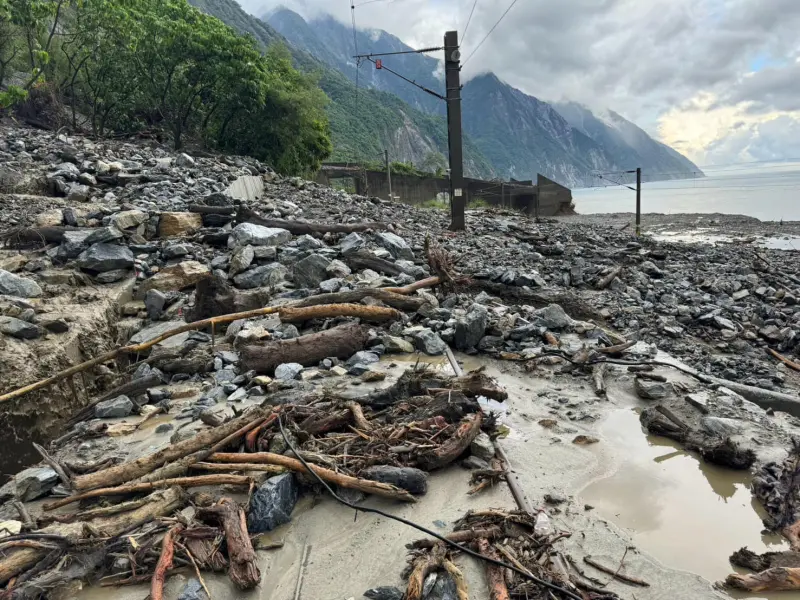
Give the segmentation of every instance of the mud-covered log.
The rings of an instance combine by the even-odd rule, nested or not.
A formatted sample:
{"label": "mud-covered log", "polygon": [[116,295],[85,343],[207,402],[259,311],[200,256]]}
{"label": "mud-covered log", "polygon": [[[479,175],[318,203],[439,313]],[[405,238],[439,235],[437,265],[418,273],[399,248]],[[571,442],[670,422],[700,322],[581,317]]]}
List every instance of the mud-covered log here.
{"label": "mud-covered log", "polygon": [[228,562],[220,550],[219,545],[215,539],[201,538],[193,538],[185,535],[183,543],[191,553],[201,568],[215,572],[224,572],[228,567]]}
{"label": "mud-covered log", "polygon": [[345,260],[351,268],[357,271],[368,269],[390,276],[396,276],[402,274],[403,270],[393,262],[379,257],[366,250],[362,250],[346,257]]}
{"label": "mud-covered log", "polygon": [[396,293],[380,288],[367,288],[363,289],[315,295],[304,299],[290,305],[297,308],[322,305],[323,304],[357,303],[369,297],[376,299],[393,308],[407,312],[416,312],[425,304],[425,300],[418,296],[410,296]]}
{"label": "mud-covered log", "polygon": [[466,416],[477,412],[481,410],[479,402],[473,397],[468,397],[459,391],[438,392],[435,396],[420,396],[409,399],[410,404],[417,407],[414,411],[400,418],[400,422],[414,422],[423,421],[441,416],[449,423],[458,423]]}
{"label": "mud-covered log", "polygon": [[751,592],[770,592],[800,590],[800,568],[792,568],[776,567],[754,574],[731,574],[725,580],[726,587],[738,590],[745,590]]}
{"label": "mud-covered log", "polygon": [[242,223],[246,222],[267,227],[285,229],[296,235],[335,233],[344,233],[361,232],[369,230],[388,230],[388,224],[379,222],[369,222],[349,224],[327,224],[269,218],[264,218],[248,207],[241,205],[237,213],[237,222]]}
{"label": "mud-covered log", "polygon": [[792,568],[800,568],[800,552],[794,551],[772,552],[767,552],[759,555],[745,547],[734,552],[730,557],[731,564],[756,572],[760,572],[768,569],[777,567]]}
{"label": "mud-covered log", "polygon": [[52,226],[48,227],[20,227],[7,230],[0,234],[0,246],[5,244],[12,248],[21,248],[30,247],[35,245],[44,246],[52,243],[59,244],[63,241],[65,232],[81,230],[81,228],[70,226]]}
{"label": "mud-covered log", "polygon": [[553,303],[561,305],[572,318],[605,320],[600,313],[575,291],[557,288],[543,288],[535,290],[527,290],[520,287],[507,285],[486,280],[473,280],[469,286],[470,290],[478,292],[483,291],[498,297],[506,301],[514,301],[540,308]]}
{"label": "mud-covered log", "polygon": [[267,288],[259,288],[251,290],[239,290],[233,287],[223,275],[213,273],[212,276],[204,278],[195,285],[195,303],[186,313],[186,322],[194,322],[222,315],[255,310],[267,304],[271,296],[271,291]]}
{"label": "mud-covered log", "polygon": [[261,577],[256,554],[249,536],[246,523],[246,517],[244,509],[231,499],[223,498],[218,503],[211,507],[198,510],[198,516],[202,519],[212,519],[220,523],[224,531],[230,564],[228,572],[231,581],[241,590],[250,590],[259,585]]}
{"label": "mud-covered log", "polygon": [[367,322],[382,323],[400,319],[402,315],[399,311],[391,308],[353,304],[333,304],[307,307],[286,307],[280,309],[279,314],[281,321],[291,323],[299,323],[314,319],[324,319],[338,317],[344,317],[359,318]]}
{"label": "mud-covered log", "polygon": [[[113,537],[125,531],[140,526],[183,507],[186,500],[184,493],[179,487],[156,492],[148,496],[148,502],[133,510],[109,517],[65,524],[54,524],[41,529],[36,533],[52,534],[64,537],[71,543],[75,543],[84,538],[86,531],[100,531],[108,537]],[[48,550],[29,548],[9,549],[0,559],[0,585],[4,584],[12,578],[33,566],[47,554]]]}
{"label": "mud-covered log", "polygon": [[[327,482],[336,484],[342,487],[361,491],[365,493],[408,502],[416,502],[415,498],[406,491],[391,485],[350,476],[311,464],[309,466],[319,477]],[[231,453],[216,453],[211,456],[209,460],[216,462],[241,464],[245,462],[271,464],[281,466],[300,473],[308,473],[301,461],[287,456],[266,452],[249,454]]]}
{"label": "mud-covered log", "polygon": [[206,449],[253,422],[257,422],[266,417],[271,409],[267,408],[258,408],[219,427],[202,431],[193,437],[138,459],[92,473],[73,478],[75,490],[88,490],[101,487],[109,487],[139,478],[150,473],[159,467],[169,462],[175,461],[193,453]]}
{"label": "mud-covered log", "polygon": [[[445,536],[449,540],[461,544],[470,543],[480,538],[491,540],[501,537],[505,534],[500,526],[493,526],[482,529],[473,529],[454,532]],[[433,538],[427,538],[411,542],[405,546],[409,549],[418,549],[431,548],[438,544],[442,544],[441,540]]]}
{"label": "mud-covered log", "polygon": [[417,465],[424,470],[429,471],[444,467],[454,461],[464,452],[479,433],[482,421],[482,413],[477,413],[464,419],[453,436],[437,448],[429,450],[419,455],[417,459]]}
{"label": "mud-covered log", "polygon": [[352,412],[348,409],[343,409],[332,412],[326,411],[319,411],[311,415],[302,421],[299,425],[299,429],[311,435],[316,435],[329,432],[342,427],[350,423],[353,419]]}
{"label": "mud-covered log", "polygon": [[365,348],[369,338],[369,331],[366,326],[350,323],[327,330],[286,340],[271,341],[264,343],[243,345],[240,349],[241,360],[244,370],[255,370],[260,373],[272,374],[277,366],[284,363],[298,363],[304,366],[316,365],[322,360],[329,357],[346,358]]}

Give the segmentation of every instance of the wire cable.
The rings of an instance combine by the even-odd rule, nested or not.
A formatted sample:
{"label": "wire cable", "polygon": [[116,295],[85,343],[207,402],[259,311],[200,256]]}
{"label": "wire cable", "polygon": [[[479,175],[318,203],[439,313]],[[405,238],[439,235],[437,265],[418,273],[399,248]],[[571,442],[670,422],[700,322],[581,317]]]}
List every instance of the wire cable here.
{"label": "wire cable", "polygon": [[301,454],[294,447],[287,435],[282,422],[282,415],[278,413],[278,423],[282,437],[290,450],[303,465],[306,470],[326,489],[335,500],[357,511],[377,514],[384,517],[404,524],[441,541],[450,546],[475,558],[512,571],[538,584],[560,593],[573,600],[582,600],[581,597],[558,585],[548,582],[510,564],[485,556],[451,540],[435,532],[402,517],[395,516],[378,509],[356,505],[338,496],[334,491],[308,464]]}
{"label": "wire cable", "polygon": [[466,24],[462,35],[461,44],[462,45],[464,44],[469,26],[474,13],[478,0],[474,0],[474,2],[471,10]]}
{"label": "wire cable", "polygon": [[470,54],[464,61],[461,66],[464,66],[471,59],[497,27],[500,23],[510,11],[517,2],[519,0],[513,0],[512,2],[500,18],[494,25],[487,34]]}

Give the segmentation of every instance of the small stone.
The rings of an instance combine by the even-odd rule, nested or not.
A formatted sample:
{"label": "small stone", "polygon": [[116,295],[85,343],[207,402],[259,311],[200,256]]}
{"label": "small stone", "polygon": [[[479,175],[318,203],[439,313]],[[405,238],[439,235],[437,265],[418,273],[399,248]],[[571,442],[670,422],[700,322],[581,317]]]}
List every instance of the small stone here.
{"label": "small stone", "polygon": [[194,158],[189,155],[185,153],[181,153],[175,160],[175,165],[179,167],[186,168],[190,167],[195,166],[196,162]]}
{"label": "small stone", "polygon": [[41,328],[36,325],[14,317],[4,316],[0,316],[0,332],[6,335],[20,339],[26,339],[28,340],[35,339],[41,336],[42,332]]}
{"label": "small stone", "polygon": [[293,380],[296,379],[304,367],[298,363],[284,363],[276,367],[275,372],[275,379],[285,381]]}
{"label": "small stone", "polygon": [[326,268],[326,273],[330,276],[337,278],[343,279],[351,274],[351,269],[343,262],[339,260],[332,260]]}
{"label": "small stone", "polygon": [[52,333],[59,334],[65,333],[69,331],[69,325],[64,318],[60,318],[46,317],[38,320],[38,324]]}
{"label": "small stone", "polygon": [[343,283],[342,279],[335,278],[326,280],[320,282],[318,288],[324,293],[335,293],[342,287]]}
{"label": "small stone", "polygon": [[250,534],[267,532],[291,520],[291,513],[299,496],[298,486],[292,473],[285,473],[269,479],[257,489],[251,498],[247,515],[247,527]]}
{"label": "small stone", "polygon": [[409,342],[400,337],[394,336],[385,336],[381,339],[384,345],[387,353],[414,353],[414,346]]}
{"label": "small stone", "polygon": [[701,424],[704,430],[710,434],[718,437],[725,438],[742,433],[742,427],[740,422],[734,419],[707,416],[701,419]]}
{"label": "small stone", "polygon": [[201,583],[196,579],[190,579],[183,588],[178,596],[177,600],[209,600]]}
{"label": "small stone", "polygon": [[562,504],[567,502],[567,497],[563,493],[556,491],[552,491],[544,495],[544,499],[546,503],[554,505]]}
{"label": "small stone", "polygon": [[254,246],[280,246],[290,241],[292,237],[291,233],[285,229],[275,228],[270,228],[249,223],[241,223],[234,228],[229,236],[228,247],[233,248],[250,244]]}
{"label": "small stone", "polygon": [[404,467],[382,466],[373,466],[362,470],[360,474],[363,478],[396,486],[416,495],[421,495],[426,493],[428,488],[427,473],[421,470],[414,468]]}
{"label": "small stone", "polygon": [[[582,445],[589,445],[599,443],[599,439],[595,437],[581,434],[576,436],[572,441],[573,444]],[[541,420],[540,423],[541,426]]]}
{"label": "small stone", "polygon": [[360,351],[350,357],[346,363],[349,367],[356,364],[361,364],[366,365],[373,364],[379,362],[380,358],[377,354],[367,351]]}
{"label": "small stone", "polygon": [[95,406],[95,416],[98,418],[120,418],[129,416],[133,410],[134,406],[133,402],[126,395],[122,395],[99,403]]}
{"label": "small stone", "polygon": [[640,398],[650,400],[657,400],[665,398],[672,392],[672,386],[668,383],[647,381],[642,379],[636,379],[634,385],[636,393]]}
{"label": "small stone", "polygon": [[491,468],[490,463],[485,460],[474,455],[470,455],[460,463],[463,468],[473,470],[487,470]]}
{"label": "small stone", "polygon": [[495,455],[495,449],[492,441],[488,434],[481,432],[470,444],[470,452],[475,456],[484,460],[489,461],[493,459]]}
{"label": "small stone", "polygon": [[733,293],[732,298],[736,301],[741,300],[749,296],[750,294],[749,290],[744,289]]}
{"label": "small stone", "polygon": [[[108,226],[91,230],[88,236],[84,238],[85,244],[90,245],[98,243],[105,243],[115,241],[123,238],[124,234],[117,228],[113,226]],[[81,232],[73,232],[76,234]]]}
{"label": "small stone", "polygon": [[337,366],[333,366],[330,370],[330,374],[331,373],[336,376],[343,376],[347,374],[348,374],[348,370],[343,367],[339,365],[335,365]]}
{"label": "small stone", "polygon": [[664,272],[651,261],[644,261],[640,267],[643,272],[652,278],[661,278],[664,276]]}
{"label": "small stone", "polygon": [[202,215],[197,213],[185,212],[166,212],[161,214],[159,221],[159,228],[158,233],[161,238],[184,237],[191,235],[203,227]]}
{"label": "small stone", "polygon": [[363,596],[371,600],[403,600],[404,596],[404,592],[395,587],[383,586],[382,587],[372,588],[364,592]]}
{"label": "small stone", "polygon": [[124,269],[114,269],[116,270],[107,271],[102,273],[98,273],[95,277],[95,281],[99,283],[109,284],[114,283],[120,281],[125,278],[129,275],[129,271]]}
{"label": "small stone", "polygon": [[16,497],[23,502],[29,502],[38,498],[48,493],[59,483],[59,475],[51,467],[34,467],[24,470],[17,474],[14,478],[16,489]]}
{"label": "small stone", "polygon": [[21,276],[16,275],[4,270],[0,270],[0,295],[7,295],[16,296],[24,298],[31,298],[41,296],[43,292],[40,286],[32,280]]}

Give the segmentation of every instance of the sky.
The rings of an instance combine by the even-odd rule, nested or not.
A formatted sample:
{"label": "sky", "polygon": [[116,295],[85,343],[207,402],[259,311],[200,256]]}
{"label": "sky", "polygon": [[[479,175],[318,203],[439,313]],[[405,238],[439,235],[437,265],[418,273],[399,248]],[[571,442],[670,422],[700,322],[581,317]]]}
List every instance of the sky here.
{"label": "sky", "polygon": [[[512,86],[546,101],[574,100],[597,110],[612,109],[644,128],[648,133],[680,151],[701,166],[800,158],[800,0],[519,0],[478,51],[474,51],[513,0],[478,0],[465,36],[464,31],[474,0],[355,0],[357,26],[385,29],[414,47],[441,45],[444,30],[457,29],[462,37],[465,79],[490,70]],[[279,3],[311,18],[323,10],[350,24],[350,0],[238,0],[246,10],[259,17]]]}

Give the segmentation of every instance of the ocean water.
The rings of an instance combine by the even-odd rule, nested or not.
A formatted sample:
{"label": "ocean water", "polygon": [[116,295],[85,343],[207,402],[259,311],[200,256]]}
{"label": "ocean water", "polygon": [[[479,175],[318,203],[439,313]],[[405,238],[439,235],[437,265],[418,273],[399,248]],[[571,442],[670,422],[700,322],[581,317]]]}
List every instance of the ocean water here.
{"label": "ocean water", "polygon": [[[703,169],[706,174],[704,178],[650,182],[647,171],[643,171],[642,201],[642,212],[667,214],[690,213],[709,213],[740,214],[754,217],[764,221],[800,221],[800,162],[755,163]],[[636,200],[635,191],[619,186],[574,189],[573,194],[578,214],[635,212]],[[598,185],[608,185],[608,181],[598,180]]]}

